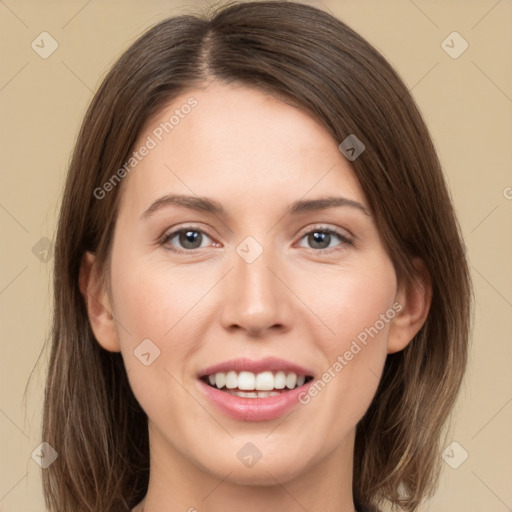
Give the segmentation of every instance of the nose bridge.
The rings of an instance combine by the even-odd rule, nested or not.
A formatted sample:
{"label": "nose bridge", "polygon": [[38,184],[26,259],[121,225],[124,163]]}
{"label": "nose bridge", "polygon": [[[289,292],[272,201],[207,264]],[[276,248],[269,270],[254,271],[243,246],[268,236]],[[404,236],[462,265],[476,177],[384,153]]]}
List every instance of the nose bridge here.
{"label": "nose bridge", "polygon": [[230,272],[229,283],[224,302],[223,321],[226,327],[236,325],[253,333],[276,325],[285,326],[289,321],[289,301],[283,285],[275,275],[280,267],[279,256],[273,249],[270,242],[266,240],[265,245],[252,237],[246,237],[236,248],[232,261],[234,269]]}

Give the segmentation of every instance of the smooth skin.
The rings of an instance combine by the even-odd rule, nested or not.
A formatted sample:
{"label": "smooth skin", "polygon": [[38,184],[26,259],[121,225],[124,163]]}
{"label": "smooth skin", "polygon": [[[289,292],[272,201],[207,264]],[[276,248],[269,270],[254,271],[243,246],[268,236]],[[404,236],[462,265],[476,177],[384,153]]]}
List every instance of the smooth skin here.
{"label": "smooth skin", "polygon": [[[95,338],[106,351],[121,352],[134,394],[147,415],[150,443],[150,480],[146,499],[133,510],[149,512],[239,512],[299,511],[354,512],[352,487],[355,429],[375,395],[387,354],[403,350],[425,322],[432,297],[428,278],[406,286],[398,283],[392,262],[379,235],[369,205],[349,162],[337,147],[339,143],[311,115],[254,88],[214,81],[205,87],[187,91],[147,122],[134,147],[139,148],[155,129],[193,96],[199,103],[142,160],[122,183],[122,195],[105,284],[90,252],[83,256],[80,281]],[[307,405],[298,404],[289,415],[272,420],[255,422],[236,420],[216,409],[202,394],[196,375],[207,366],[237,357],[280,357],[311,369],[318,378],[349,349],[354,338],[398,302],[403,308]],[[224,207],[224,215],[169,204],[143,215],[156,200],[171,193],[212,199]],[[286,208],[295,201],[321,198],[329,196],[343,197],[359,203],[370,213],[348,205],[292,214]],[[134,355],[135,348],[149,338],[161,354],[147,367]],[[250,264],[235,249],[249,235],[262,247],[262,253]],[[248,469],[236,455],[247,442],[253,443],[263,455],[259,462]],[[166,236],[180,228],[193,229],[195,237]],[[339,235],[312,235],[326,229],[336,230]]]}

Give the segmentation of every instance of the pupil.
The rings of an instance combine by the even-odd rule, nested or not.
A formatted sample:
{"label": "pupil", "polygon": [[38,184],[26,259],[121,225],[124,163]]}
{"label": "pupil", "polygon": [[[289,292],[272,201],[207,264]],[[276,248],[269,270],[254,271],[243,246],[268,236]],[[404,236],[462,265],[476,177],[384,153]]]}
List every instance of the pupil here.
{"label": "pupil", "polygon": [[[328,247],[330,240],[330,234],[326,233],[316,232],[309,236],[312,236],[312,246],[318,248],[324,248]],[[326,247],[318,247],[318,243],[320,245],[324,244],[325,246]],[[325,244],[326,239],[327,240],[327,244],[326,245]]]}
{"label": "pupil", "polygon": [[195,231],[185,231],[187,232],[182,232],[180,238],[180,242],[184,247],[189,248],[195,248],[194,246],[194,242],[198,242],[196,241],[199,240],[199,244],[200,246],[202,236],[199,232]]}

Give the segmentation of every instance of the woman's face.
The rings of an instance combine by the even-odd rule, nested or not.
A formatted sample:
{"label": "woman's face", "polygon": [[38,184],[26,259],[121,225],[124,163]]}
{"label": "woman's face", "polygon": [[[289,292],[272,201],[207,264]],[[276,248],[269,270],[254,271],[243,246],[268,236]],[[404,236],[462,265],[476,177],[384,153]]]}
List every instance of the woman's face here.
{"label": "woman's face", "polygon": [[[320,124],[305,113],[255,89],[214,82],[205,89],[189,90],[149,122],[135,145],[139,159],[119,186],[123,187],[110,261],[111,294],[110,303],[117,326],[114,335],[96,335],[103,348],[121,351],[134,394],[148,417],[153,465],[170,469],[175,460],[184,471],[201,472],[237,483],[283,483],[334,457],[350,460],[356,424],[362,418],[377,389],[387,352],[391,349],[400,305],[394,268],[380,238],[367,201],[346,157],[338,150],[338,144]],[[210,386],[208,374],[221,387],[222,391]],[[317,201],[329,198],[338,201],[330,206]]]}

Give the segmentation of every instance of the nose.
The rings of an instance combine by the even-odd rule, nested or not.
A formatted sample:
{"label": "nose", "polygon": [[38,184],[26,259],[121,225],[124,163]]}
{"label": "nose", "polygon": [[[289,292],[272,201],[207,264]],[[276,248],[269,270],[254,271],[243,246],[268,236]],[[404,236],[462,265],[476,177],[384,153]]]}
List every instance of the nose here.
{"label": "nose", "polygon": [[232,260],[234,268],[227,277],[223,291],[221,321],[224,328],[228,330],[242,330],[251,336],[260,336],[269,331],[276,331],[285,332],[291,328],[293,321],[293,295],[287,282],[289,275],[283,271],[276,258],[272,257],[270,249],[264,249],[260,256],[254,261],[249,263],[235,253]]}

